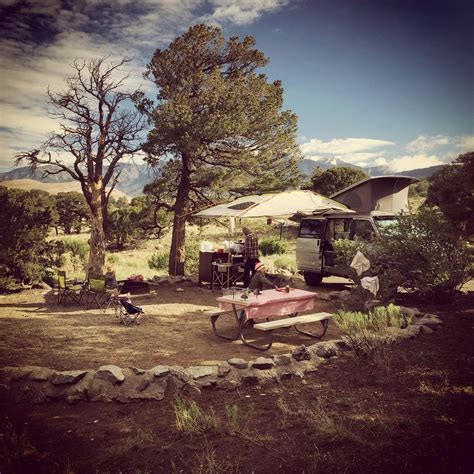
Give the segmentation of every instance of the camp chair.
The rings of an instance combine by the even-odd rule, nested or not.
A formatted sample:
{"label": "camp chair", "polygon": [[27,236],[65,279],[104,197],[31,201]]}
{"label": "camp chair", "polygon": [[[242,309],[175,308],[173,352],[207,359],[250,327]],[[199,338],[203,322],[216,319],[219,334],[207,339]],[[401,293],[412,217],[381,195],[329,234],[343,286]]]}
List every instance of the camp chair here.
{"label": "camp chair", "polygon": [[118,297],[117,299],[120,305],[116,314],[119,319],[119,323],[128,326],[133,323],[140,324],[139,318],[143,313],[143,309],[133,304],[130,299],[126,295],[121,295],[125,297]]}
{"label": "camp chair", "polygon": [[90,302],[95,302],[97,306],[104,311],[105,311],[107,305],[111,296],[115,290],[110,290],[106,289],[106,280],[104,275],[96,275],[90,274],[88,278],[87,300],[86,305],[88,310]]}
{"label": "camp chair", "polygon": [[82,298],[84,289],[84,285],[81,283],[76,283],[69,285],[67,280],[65,271],[58,271],[58,304],[66,304],[68,296],[73,302],[80,302]]}

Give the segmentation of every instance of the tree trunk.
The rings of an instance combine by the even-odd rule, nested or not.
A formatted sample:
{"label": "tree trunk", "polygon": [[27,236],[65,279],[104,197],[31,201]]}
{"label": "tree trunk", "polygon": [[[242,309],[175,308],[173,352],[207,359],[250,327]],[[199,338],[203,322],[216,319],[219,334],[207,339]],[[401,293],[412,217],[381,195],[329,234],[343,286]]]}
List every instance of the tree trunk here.
{"label": "tree trunk", "polygon": [[188,197],[190,190],[190,180],[189,157],[183,154],[182,158],[183,168],[178,188],[177,195],[174,207],[174,214],[172,238],[169,262],[169,275],[184,275],[185,257],[185,231],[187,215],[187,207]]}
{"label": "tree trunk", "polygon": [[91,230],[89,259],[88,270],[88,274],[102,274],[105,261],[105,238],[103,224],[104,219],[103,218],[102,193],[102,178],[97,183],[93,181],[91,185],[91,192],[92,196],[90,204],[91,214]]}

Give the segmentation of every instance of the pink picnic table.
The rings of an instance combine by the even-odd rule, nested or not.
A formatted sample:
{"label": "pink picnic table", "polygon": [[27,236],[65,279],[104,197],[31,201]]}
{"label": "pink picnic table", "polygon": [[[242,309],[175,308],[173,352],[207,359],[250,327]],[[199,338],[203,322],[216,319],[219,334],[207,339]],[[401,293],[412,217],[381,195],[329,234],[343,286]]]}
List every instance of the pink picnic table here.
{"label": "pink picnic table", "polygon": [[[265,290],[256,295],[250,292],[247,299],[241,299],[242,292],[229,293],[216,299],[219,305],[222,310],[226,310],[233,313],[237,326],[236,335],[231,337],[219,333],[216,328],[216,322],[220,315],[216,315],[212,320],[213,330],[217,336],[232,340],[240,339],[245,344],[261,350],[266,350],[271,346],[271,342],[264,346],[257,345],[253,344],[246,339],[244,333],[244,327],[249,320],[263,320],[275,317],[284,316],[296,316],[299,312],[308,311],[314,308],[314,301],[317,294],[312,292],[298,289],[291,289],[287,292],[272,289]],[[295,328],[300,332],[307,335],[313,336]]]}

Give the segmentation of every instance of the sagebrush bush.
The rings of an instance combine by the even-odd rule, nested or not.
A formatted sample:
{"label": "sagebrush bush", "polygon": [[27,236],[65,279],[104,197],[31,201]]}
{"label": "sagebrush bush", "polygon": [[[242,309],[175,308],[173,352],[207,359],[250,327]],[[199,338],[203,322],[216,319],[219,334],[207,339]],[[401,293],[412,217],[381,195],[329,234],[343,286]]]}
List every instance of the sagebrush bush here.
{"label": "sagebrush bush", "polygon": [[296,273],[297,271],[296,259],[294,255],[292,256],[288,255],[284,255],[273,260],[273,265],[275,269],[275,270],[282,269],[287,270],[293,273]]}
{"label": "sagebrush bush", "polygon": [[367,355],[377,350],[386,345],[394,342],[396,336],[391,328],[403,328],[410,322],[402,315],[400,307],[391,304],[386,307],[377,307],[368,313],[358,312],[340,311],[335,314],[333,319],[338,328],[344,333],[342,339],[357,353],[363,355]]}
{"label": "sagebrush bush", "polygon": [[287,253],[288,249],[288,245],[286,241],[282,240],[275,236],[272,236],[261,239],[259,242],[259,249],[263,256],[278,254],[283,254]]}
{"label": "sagebrush bush", "polygon": [[164,252],[157,252],[159,253],[155,253],[149,258],[148,263],[149,268],[160,271],[161,270],[167,270],[168,268],[169,258],[169,254]]}

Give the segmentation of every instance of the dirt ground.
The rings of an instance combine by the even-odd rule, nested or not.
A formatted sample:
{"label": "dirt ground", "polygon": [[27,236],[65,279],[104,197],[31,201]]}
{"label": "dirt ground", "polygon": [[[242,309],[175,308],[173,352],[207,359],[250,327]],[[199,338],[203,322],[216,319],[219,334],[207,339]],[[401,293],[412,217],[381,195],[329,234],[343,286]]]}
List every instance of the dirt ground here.
{"label": "dirt ground", "polygon": [[[185,400],[172,399],[124,404],[52,402],[40,405],[0,403],[0,473],[235,473],[450,473],[473,474],[474,352],[473,338],[474,296],[472,292],[451,305],[429,305],[410,300],[407,304],[440,315],[444,322],[443,328],[412,340],[400,342],[369,358],[360,358],[349,354],[329,360],[303,379],[295,377],[267,386],[245,386],[230,392],[208,389]],[[156,288],[156,294],[132,300],[146,310],[141,326],[120,326],[110,310],[105,314],[96,309],[85,310],[77,306],[57,306],[56,294],[38,290],[0,297],[0,366],[41,365],[61,370],[94,368],[111,363],[122,367],[135,366],[147,369],[159,364],[188,366],[236,357],[251,360],[263,354],[237,342],[224,341],[215,337],[203,310],[216,306],[217,292],[187,284],[179,284],[186,291],[178,293],[175,286],[167,285]],[[313,342],[291,330],[275,334],[275,343],[268,355],[289,352],[296,346]],[[322,296],[345,287],[342,283],[330,283],[316,290]],[[333,303],[318,298],[315,311],[333,311]],[[190,409],[187,426],[180,425],[178,415],[183,414],[183,404]],[[324,341],[340,336],[332,324]],[[300,282],[297,286],[308,289]]]}
{"label": "dirt ground", "polygon": [[[222,293],[185,282],[177,285],[164,284],[154,287],[152,294],[141,297],[132,297],[133,303],[143,308],[145,312],[140,325],[123,326],[119,324],[111,308],[105,313],[96,308],[86,310],[77,304],[64,306],[57,304],[56,291],[33,290],[0,297],[0,354],[2,366],[37,365],[61,370],[74,369],[96,369],[102,365],[113,364],[122,367],[137,367],[148,369],[158,365],[174,365],[187,366],[211,363],[237,357],[251,360],[261,355],[259,351],[243,345],[240,341],[233,342],[218,338],[213,334],[209,317],[204,311],[218,306],[216,299]],[[283,330],[275,334],[273,347],[265,353],[271,355],[289,352],[299,345],[316,342],[292,330]],[[317,298],[314,311],[334,311],[334,303],[321,299],[331,291],[343,289],[345,280],[333,279],[333,283],[327,283],[316,292],[322,297]],[[339,334],[331,323],[324,340],[337,338]],[[313,291],[301,281],[296,281],[294,286]],[[222,326],[221,330],[225,330],[226,320],[221,318]],[[176,288],[183,288],[184,292],[177,292]]]}
{"label": "dirt ground", "polygon": [[[474,468],[473,445],[473,332],[474,298],[473,293],[462,296],[454,305],[426,306],[413,301],[421,310],[439,314],[445,322],[441,330],[393,345],[374,357],[362,358],[346,355],[321,365],[316,373],[263,387],[247,386],[232,392],[205,390],[193,399],[121,404],[55,402],[41,405],[1,404],[0,472],[135,473],[276,473],[348,473],[472,473]],[[15,339],[9,343],[9,363],[13,363],[18,353],[24,361],[55,361],[65,366],[68,347],[61,348],[70,336],[72,343],[71,353],[81,357],[78,366],[85,367],[85,360],[100,364],[107,349],[93,350],[94,341],[115,349],[112,354],[119,362],[130,360],[108,339],[113,337],[111,316],[91,311],[82,316],[63,310],[47,315],[53,308],[22,300],[22,306],[15,306],[12,320],[2,319],[3,339]],[[194,300],[189,306],[189,330],[182,340],[190,352],[198,352],[190,334],[199,306],[212,303],[210,291],[193,288]],[[147,331],[140,328],[118,328],[115,334],[125,346],[137,350],[129,341],[131,335],[147,340]],[[158,296],[169,313],[156,316],[161,328],[168,319],[178,318],[171,296]],[[102,328],[107,335],[91,341],[67,334],[64,328],[91,334]],[[214,341],[207,325],[202,326],[209,334],[206,359],[218,348],[228,346],[226,342]],[[180,425],[178,415],[183,413],[183,404],[192,409],[194,424]],[[150,366],[165,356],[152,353],[150,364],[144,354],[136,354],[142,365]],[[162,341],[157,329],[144,346],[164,350],[153,340]],[[63,354],[46,359],[48,335],[53,336],[49,352]],[[93,351],[94,356],[80,355],[77,346],[82,340],[84,352]],[[60,330],[53,325],[54,314],[62,321]],[[151,315],[142,328],[153,328]],[[24,333],[32,347],[28,348],[21,338]],[[27,321],[34,325],[30,332],[25,329]],[[169,347],[169,358],[178,352]],[[40,343],[34,344],[36,331]]]}

